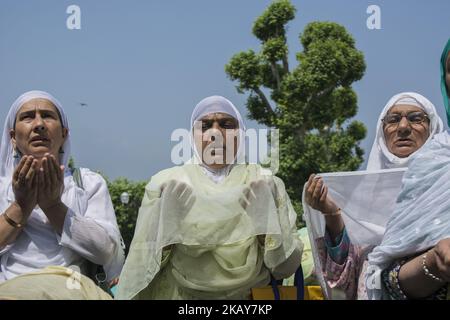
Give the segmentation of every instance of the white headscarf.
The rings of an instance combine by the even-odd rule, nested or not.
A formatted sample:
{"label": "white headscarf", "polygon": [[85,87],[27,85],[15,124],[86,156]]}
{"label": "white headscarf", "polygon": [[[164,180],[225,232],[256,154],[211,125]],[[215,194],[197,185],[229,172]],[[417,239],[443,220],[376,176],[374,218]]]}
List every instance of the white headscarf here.
{"label": "white headscarf", "polygon": [[449,195],[450,183],[450,137],[447,131],[438,135],[415,156],[403,178],[401,191],[397,199],[394,210],[387,224],[383,240],[369,255],[369,266],[367,274],[367,281],[369,298],[374,299],[385,298],[384,287],[380,285],[381,281],[381,272],[395,261],[412,255],[416,255],[422,251],[434,246],[441,240],[450,237],[450,199]]}
{"label": "white headscarf", "polygon": [[396,95],[390,99],[382,111],[378,120],[377,130],[376,135],[369,158],[367,168],[368,171],[372,171],[382,169],[407,167],[411,158],[417,151],[404,158],[400,158],[391,153],[388,149],[385,139],[382,120],[393,106],[398,105],[411,105],[419,107],[426,112],[430,120],[429,132],[429,136],[426,142],[430,141],[435,134],[442,132],[444,128],[442,120],[437,113],[435,106],[426,98],[418,93],[410,92],[405,92]]}
{"label": "white headscarf", "polygon": [[219,169],[215,169],[211,168],[202,162],[194,141],[193,138],[193,130],[195,122],[210,114],[217,113],[224,113],[230,115],[238,121],[239,125],[239,134],[238,149],[234,163],[238,163],[240,164],[245,162],[245,125],[241,115],[235,106],[227,99],[221,96],[210,96],[199,102],[193,111],[191,118],[191,145],[194,154],[193,163],[201,165],[205,170],[204,171],[208,176],[211,179],[216,183],[221,182],[229,173],[233,165],[231,164]]}
{"label": "white headscarf", "polygon": [[[11,107],[5,121],[2,139],[0,149],[0,176],[3,177],[11,178],[15,167],[21,159],[15,159],[13,147],[10,136],[10,130],[14,128],[17,114],[23,105],[33,99],[45,99],[53,103],[59,112],[63,127],[69,130],[69,126],[67,118],[61,105],[58,100],[48,93],[41,91],[29,91],[18,97]],[[60,163],[66,167],[69,159],[71,150],[70,133],[69,133],[62,147],[63,153],[60,154]]]}
{"label": "white headscarf", "polygon": [[[326,173],[319,175],[323,177],[325,185],[329,188],[329,194],[342,211],[345,227],[352,244],[362,247],[366,253],[383,241],[386,225],[396,203],[396,199],[401,190],[402,178],[407,167],[416,152],[406,158],[399,158],[392,154],[387,148],[384,136],[382,119],[393,106],[402,104],[416,106],[424,110],[430,118],[430,132],[427,142],[431,140],[434,135],[443,131],[443,124],[432,103],[420,94],[407,92],[396,95],[389,100],[379,117],[376,136],[369,159],[367,171]],[[323,262],[317,253],[316,240],[324,237],[326,228],[325,220],[322,214],[308,205],[305,200],[305,184],[302,201],[307,225],[313,250],[316,269],[319,279],[327,297],[332,298],[339,295],[330,288],[326,279],[326,275],[322,273]]]}
{"label": "white headscarf", "polygon": [[[71,154],[70,134],[68,134],[62,148],[63,152],[59,156],[60,164],[65,165],[64,190],[61,198],[70,211],[78,215],[85,216],[89,206],[93,207],[94,216],[89,216],[86,220],[76,219],[82,222],[84,227],[90,227],[94,224],[93,232],[99,236],[98,228],[109,236],[119,247],[121,242],[121,238],[111,201],[106,189],[107,196],[103,202],[97,199],[96,204],[90,203],[88,197],[92,190],[87,191],[78,188],[67,165]],[[12,188],[12,178],[13,172],[20,159],[14,157],[14,152],[10,136],[10,130],[14,128],[16,117],[20,109],[25,103],[38,98],[45,99],[52,102],[59,112],[61,122],[63,127],[69,130],[69,123],[62,106],[57,99],[48,93],[41,91],[30,91],[21,95],[12,105],[6,118],[1,142],[0,153],[0,211],[5,210],[15,198]],[[36,256],[23,256],[21,263],[38,266],[44,262],[54,265],[62,265],[69,262],[79,262],[80,254],[63,246],[57,245],[59,251],[55,254],[54,242],[48,242],[52,245],[45,246],[43,250],[52,251],[46,256],[46,251],[38,253],[44,257],[35,262]],[[23,232],[31,239],[35,238],[42,242],[47,234],[55,234],[48,231],[49,227],[46,216],[40,208],[35,208],[30,217],[26,228]],[[111,280],[113,276],[117,276],[123,264],[123,249],[117,249],[117,253],[104,268],[108,274],[108,280]],[[95,176],[91,173],[89,177],[84,176],[83,185],[92,187],[94,183],[98,188],[105,182],[99,175]],[[14,245],[10,245],[0,251],[1,255]],[[44,229],[35,226],[45,225]],[[56,235],[58,243],[61,240]],[[34,253],[36,250],[35,245],[33,245]],[[83,173],[90,170],[83,169]]]}

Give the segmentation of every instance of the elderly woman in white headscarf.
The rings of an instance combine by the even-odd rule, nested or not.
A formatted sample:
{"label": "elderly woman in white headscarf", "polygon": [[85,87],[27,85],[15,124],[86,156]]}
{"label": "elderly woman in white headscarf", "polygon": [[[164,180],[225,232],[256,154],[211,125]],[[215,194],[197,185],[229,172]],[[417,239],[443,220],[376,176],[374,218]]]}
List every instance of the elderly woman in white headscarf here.
{"label": "elderly woman in white headscarf", "polygon": [[[415,156],[403,178],[401,191],[398,197],[395,209],[387,225],[386,231],[381,244],[375,248],[369,256],[369,266],[367,274],[367,282],[369,298],[374,299],[430,299],[449,300],[450,266],[450,137],[448,130],[438,135]],[[449,106],[450,86],[450,39],[444,48],[441,58],[441,87],[448,121],[450,124],[450,110]]]}
{"label": "elderly woman in white headscarf", "polygon": [[[417,152],[437,134],[443,131],[443,124],[434,106],[428,99],[417,93],[406,92],[396,95],[390,99],[382,111],[378,120],[376,137],[370,154],[367,167],[367,171],[375,171],[383,169],[402,168],[406,167]],[[322,178],[311,175],[305,189],[305,199],[308,205],[321,212],[325,219],[326,225],[325,238],[319,239],[317,245],[324,276],[328,286],[332,289],[336,288],[344,291],[346,299],[366,299],[367,295],[364,278],[364,271],[367,267],[367,255],[371,248],[363,248],[352,244],[348,235],[341,214],[341,210],[328,194],[328,188],[324,183]],[[391,194],[395,198],[397,194]]]}
{"label": "elderly woman in white headscarf", "polygon": [[[0,283],[0,295],[12,298],[21,296],[20,292],[11,292],[23,275],[45,275],[46,283],[50,274],[62,275],[65,267],[71,267],[85,275],[91,272],[93,264],[103,266],[107,274],[107,280],[112,280],[119,275],[124,259],[121,237],[110,197],[104,179],[98,174],[86,169],[79,169],[79,178],[77,183],[67,165],[70,154],[70,134],[68,120],[60,103],[50,94],[40,91],[30,91],[22,95],[15,101],[10,109],[5,122],[0,153]],[[38,292],[42,287],[35,285],[35,297],[50,297],[49,293]],[[27,282],[33,287],[31,280],[38,281],[39,277],[26,276]],[[53,287],[53,294],[65,291],[65,287]],[[66,277],[72,276],[72,271],[67,268]],[[32,298],[32,294],[25,297]]]}
{"label": "elderly woman in white headscarf", "polygon": [[296,215],[281,180],[259,166],[245,163],[245,128],[241,115],[230,101],[220,96],[212,96],[201,101],[194,110],[191,119],[193,159],[184,165],[164,170],[153,176],[146,188],[130,250],[122,272],[116,298],[121,299],[249,299],[252,288],[268,285],[272,278],[279,279],[290,276],[299,266],[302,244],[296,237]]}

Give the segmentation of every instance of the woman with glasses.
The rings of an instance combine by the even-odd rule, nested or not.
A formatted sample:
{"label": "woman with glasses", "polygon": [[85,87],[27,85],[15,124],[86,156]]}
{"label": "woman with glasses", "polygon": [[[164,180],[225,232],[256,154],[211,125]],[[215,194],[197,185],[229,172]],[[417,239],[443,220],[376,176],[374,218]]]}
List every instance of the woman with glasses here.
{"label": "woman with glasses", "polygon": [[[369,265],[371,272],[368,276],[368,282],[373,283],[380,282],[384,284],[379,288],[374,287],[369,289],[369,298],[376,299],[448,299],[448,287],[450,280],[450,138],[448,130],[435,136],[431,142],[426,144],[420,152],[415,156],[403,178],[401,191],[396,203],[395,209],[388,223],[382,243],[369,255]],[[441,57],[441,86],[448,122],[450,122],[449,97],[450,89],[450,39],[446,45]]]}
{"label": "woman with glasses", "polygon": [[[442,132],[443,124],[433,104],[420,94],[408,92],[398,94],[390,99],[382,111],[378,120],[376,137],[368,161],[367,170],[372,171],[384,169],[407,167],[414,154],[436,134]],[[320,239],[317,244],[322,267],[325,278],[330,288],[335,288],[344,291],[346,299],[366,299],[367,295],[365,287],[364,272],[367,266],[367,256],[368,250],[352,244],[347,234],[344,222],[339,208],[328,194],[328,189],[325,185],[322,178],[311,175],[307,183],[305,191],[305,200],[313,208],[321,212],[324,216],[326,224],[326,230],[325,237]]]}
{"label": "woman with glasses", "polygon": [[282,279],[294,273],[299,266],[303,246],[297,236],[296,215],[281,180],[257,164],[245,164],[245,125],[239,112],[229,100],[219,96],[204,98],[195,108],[191,117],[191,146],[194,153],[193,159],[186,164],[161,171],[152,177],[146,188],[138,218],[135,233],[125,265],[120,277],[116,299],[250,299],[251,289],[268,285],[272,276],[276,279]]}

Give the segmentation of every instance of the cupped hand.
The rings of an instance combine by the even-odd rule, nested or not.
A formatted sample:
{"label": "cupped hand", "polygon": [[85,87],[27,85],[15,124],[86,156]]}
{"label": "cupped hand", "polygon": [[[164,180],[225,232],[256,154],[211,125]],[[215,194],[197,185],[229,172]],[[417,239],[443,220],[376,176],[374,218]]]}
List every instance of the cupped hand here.
{"label": "cupped hand", "polygon": [[64,190],[64,166],[58,164],[56,158],[52,155],[46,154],[41,161],[41,167],[39,171],[38,196],[38,204],[40,208],[44,211],[54,206],[59,204],[61,201],[61,196]]}
{"label": "cupped hand", "polygon": [[38,178],[37,169],[38,161],[32,156],[23,156],[19,164],[14,171],[12,179],[12,187],[15,197],[15,201],[23,211],[24,214],[29,215],[38,202],[37,198],[38,196]]}

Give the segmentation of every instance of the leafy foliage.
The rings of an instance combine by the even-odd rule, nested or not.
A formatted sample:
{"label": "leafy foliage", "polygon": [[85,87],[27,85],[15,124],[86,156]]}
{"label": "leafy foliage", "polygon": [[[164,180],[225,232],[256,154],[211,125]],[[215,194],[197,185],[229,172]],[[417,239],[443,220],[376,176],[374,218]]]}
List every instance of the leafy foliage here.
{"label": "leafy foliage", "polygon": [[[126,253],[128,252],[134,233],[138,213],[145,190],[146,182],[132,182],[122,177],[111,182],[106,179],[108,186],[109,192],[111,196],[116,215],[117,220],[126,248]],[[123,204],[121,201],[121,193],[127,192],[129,196],[129,200],[128,204]]]}
{"label": "leafy foliage", "polygon": [[[296,9],[289,0],[275,0],[255,22],[252,32],[261,42],[261,49],[259,53],[252,50],[241,52],[233,56],[225,67],[228,77],[237,83],[238,93],[249,93],[247,101],[248,117],[260,123],[280,130],[280,166],[278,174],[284,181],[297,212],[301,213],[301,198],[302,188],[311,173],[354,170],[358,169],[363,161],[364,152],[359,145],[366,135],[366,127],[358,121],[350,121],[357,113],[357,96],[350,85],[362,78],[366,67],[363,54],[355,48],[355,41],[342,25],[331,22],[313,22],[307,25],[299,38],[304,50],[296,53],[298,65],[290,71],[288,59],[288,48],[286,40],[287,23],[295,18]],[[270,97],[266,97],[265,92],[270,92]]]}

